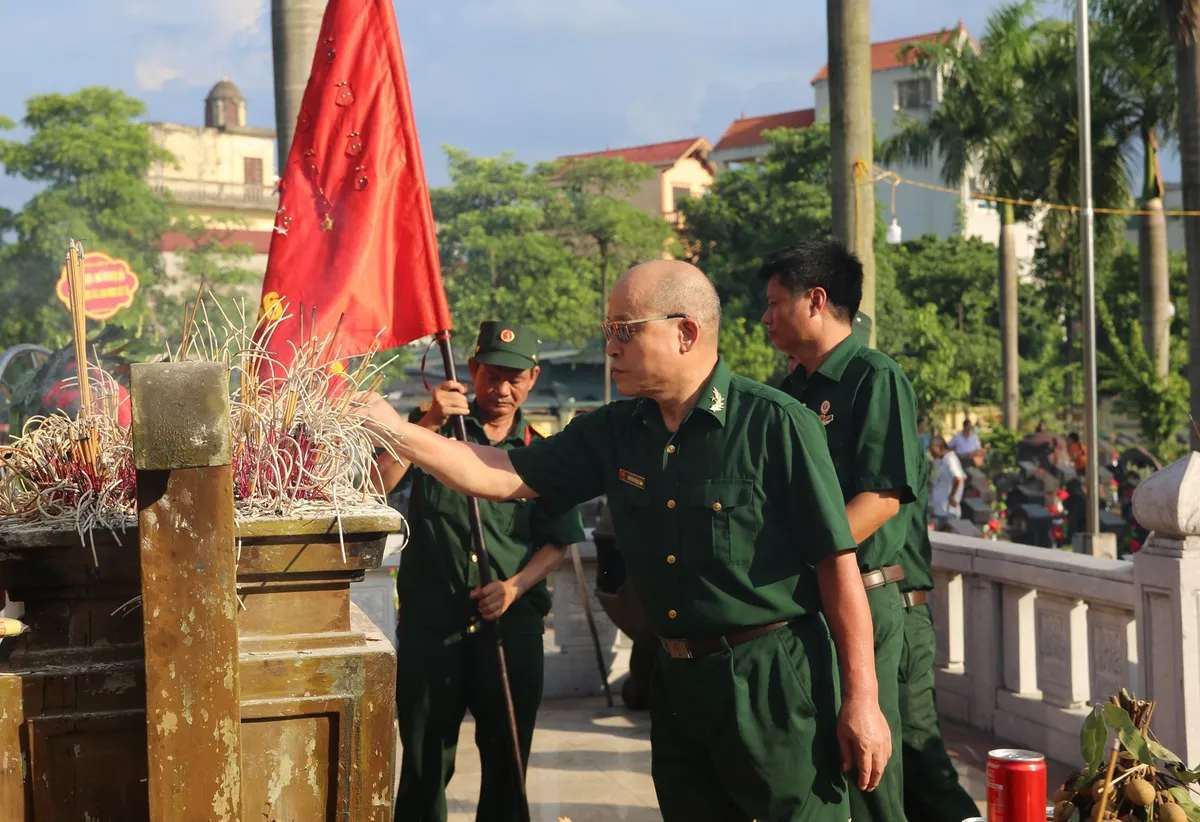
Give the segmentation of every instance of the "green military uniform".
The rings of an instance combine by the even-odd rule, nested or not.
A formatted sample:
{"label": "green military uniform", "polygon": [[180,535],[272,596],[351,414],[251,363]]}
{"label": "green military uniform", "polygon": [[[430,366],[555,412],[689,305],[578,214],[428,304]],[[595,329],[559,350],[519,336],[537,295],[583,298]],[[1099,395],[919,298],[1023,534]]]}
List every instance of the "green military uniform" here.
{"label": "green military uniform", "polygon": [[[854,332],[838,345],[811,376],[797,366],[783,387],[817,414],[824,426],[845,504],[862,492],[901,490],[901,504],[912,503],[917,488],[920,456],[916,433],[916,400],[911,385],[894,360],[862,343],[859,335],[869,336],[870,323],[854,322]],[[908,527],[908,511],[903,508],[857,548],[872,613],[880,707],[893,735],[893,754],[875,791],[861,792],[851,779],[850,804],[854,822],[896,822],[904,819],[902,744],[898,681],[904,634],[904,608],[896,581],[903,574],[899,562]]]}
{"label": "green military uniform", "polygon": [[908,535],[901,558],[906,577],[899,583],[905,599],[904,644],[899,673],[899,694],[902,725],[906,815],[915,822],[957,822],[979,814],[975,802],[961,786],[953,763],[946,750],[940,734],[934,684],[934,662],[936,643],[930,610],[924,599],[933,586],[927,510],[929,464],[923,458],[916,502],[910,506]]}
{"label": "green military uniform", "polygon": [[[482,630],[477,608],[469,593],[480,584],[479,563],[471,541],[467,499],[413,466],[404,479],[414,482],[409,511],[410,540],[403,553],[397,580],[399,600],[397,710],[403,751],[400,783],[394,817],[403,822],[445,822],[447,815],[445,787],[453,775],[459,731],[466,708],[475,720],[482,775],[477,817],[482,822],[517,820],[515,788],[510,763],[511,747],[506,710],[499,684],[494,638]],[[480,499],[481,521],[495,579],[511,579],[544,544],[568,545],[583,540],[580,515],[573,507],[552,518],[537,501],[492,502]],[[543,683],[543,624],[552,602],[544,580],[516,600],[499,620],[522,754],[528,759]],[[530,368],[536,356],[537,334],[520,326],[484,323],[475,357],[478,361],[504,367]],[[511,433],[499,443],[489,443],[474,402],[465,423],[469,441],[517,451],[542,438],[518,411]],[[451,436],[449,423],[441,433]]]}
{"label": "green military uniform", "polygon": [[819,421],[796,401],[770,387],[733,375],[719,361],[696,406],[673,434],[665,427],[658,405],[649,399],[618,401],[576,419],[554,438],[509,454],[522,480],[557,511],[607,492],[620,552],[651,631],[661,639],[651,693],[652,775],[665,822],[757,820],[779,822],[845,822],[848,812],[836,730],[839,694],[833,645],[823,616],[814,565],[834,553],[854,548]]}

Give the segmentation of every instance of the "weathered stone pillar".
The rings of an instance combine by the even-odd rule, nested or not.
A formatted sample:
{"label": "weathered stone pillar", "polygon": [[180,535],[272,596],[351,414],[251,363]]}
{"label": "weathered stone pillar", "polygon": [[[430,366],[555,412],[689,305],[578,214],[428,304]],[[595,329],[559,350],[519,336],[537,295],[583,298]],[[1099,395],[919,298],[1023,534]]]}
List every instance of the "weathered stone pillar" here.
{"label": "weathered stone pillar", "polygon": [[1139,689],[1141,698],[1157,700],[1155,732],[1163,744],[1190,763],[1200,758],[1200,453],[1194,453],[1150,476],[1138,487],[1133,499],[1134,516],[1141,525],[1153,532],[1142,550],[1135,555],[1136,613],[1139,667],[1142,682],[1129,684]]}
{"label": "weathered stone pillar", "polygon": [[206,818],[215,822],[239,822],[242,818],[239,669],[232,460],[227,367],[219,362],[135,364],[131,370],[134,462],[136,467],[145,663],[149,809],[151,822],[187,822]]}

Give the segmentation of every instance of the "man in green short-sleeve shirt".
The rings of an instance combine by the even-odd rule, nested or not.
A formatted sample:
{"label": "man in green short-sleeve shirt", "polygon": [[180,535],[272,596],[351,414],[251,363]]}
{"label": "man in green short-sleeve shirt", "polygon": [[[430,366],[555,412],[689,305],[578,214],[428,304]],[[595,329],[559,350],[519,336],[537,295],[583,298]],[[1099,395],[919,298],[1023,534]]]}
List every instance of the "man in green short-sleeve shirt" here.
{"label": "man in green short-sleeve shirt", "polygon": [[764,316],[773,344],[799,363],[786,380],[783,388],[817,415],[824,428],[853,536],[858,543],[858,561],[873,616],[876,667],[881,705],[893,735],[893,752],[879,788],[872,792],[851,791],[851,815],[856,822],[901,822],[905,821],[898,676],[904,637],[904,608],[897,584],[904,576],[901,560],[909,519],[905,507],[915,499],[921,458],[916,429],[916,400],[911,385],[895,361],[862,343],[855,330],[869,338],[870,323],[856,320],[862,296],[863,268],[856,256],[837,240],[806,241],[781,251],[764,264],[759,275],[766,283],[768,306]]}
{"label": "man in green short-sleeve shirt", "polygon": [[[396,577],[401,616],[397,633],[397,712],[403,750],[395,818],[404,822],[445,822],[447,816],[446,786],[453,774],[461,722],[468,708],[475,719],[482,777],[476,818],[484,822],[518,820],[518,800],[512,775],[510,731],[498,677],[495,641],[479,631],[481,619],[499,621],[522,755],[528,760],[543,684],[543,626],[552,601],[544,578],[561,563],[567,546],[583,540],[580,514],[573,506],[550,515],[542,501],[480,501],[481,522],[495,582],[481,589],[479,561],[472,544],[467,498],[418,468],[409,469],[384,453],[377,462],[386,491],[401,481],[413,483],[408,516],[411,534]],[[450,417],[463,415],[469,441],[515,452],[543,439],[521,413],[521,406],[538,379],[538,339],[535,330],[518,324],[489,321],[481,325],[473,357],[468,361],[476,398],[468,403],[463,384],[448,382],[436,387],[428,411],[417,410],[409,420],[444,437],[451,437]]]}
{"label": "man in green short-sleeve shirt", "polygon": [[928,502],[929,462],[923,457],[915,502],[909,506],[907,537],[900,559],[906,574],[899,584],[905,606],[904,642],[899,671],[899,698],[903,740],[902,749],[905,785],[904,798],[906,814],[910,820],[927,820],[931,822],[959,822],[978,813],[977,804],[960,784],[957,771],[941,737],[935,691],[935,671],[936,639],[927,596],[933,585],[927,506]]}
{"label": "man in green short-sleeve shirt", "polygon": [[449,442],[402,422],[392,422],[398,452],[454,488],[489,499],[539,496],[553,513],[607,492],[619,548],[651,629],[661,642],[651,694],[652,773],[665,822],[737,821],[844,822],[848,816],[843,771],[856,767],[862,788],[873,788],[891,751],[890,733],[878,707],[869,612],[835,475],[818,419],[793,399],[771,388],[731,374],[716,352],[721,309],[715,291],[700,271],[677,260],[634,267],[614,288],[604,329],[615,382],[627,399],[579,417],[552,439],[508,452]]}

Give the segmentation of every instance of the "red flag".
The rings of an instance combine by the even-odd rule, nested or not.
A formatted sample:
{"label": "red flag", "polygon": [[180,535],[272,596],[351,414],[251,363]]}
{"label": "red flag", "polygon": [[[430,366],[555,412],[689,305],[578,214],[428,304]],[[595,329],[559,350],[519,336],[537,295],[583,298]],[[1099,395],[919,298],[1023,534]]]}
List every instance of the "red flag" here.
{"label": "red flag", "polygon": [[[323,338],[333,330],[344,312],[337,339],[343,356],[364,354],[381,330],[379,348],[396,347],[451,326],[440,269],[434,222],[420,151],[396,20],[390,0],[330,0],[327,6],[286,166],[282,173],[280,202],[263,287],[262,312],[282,298],[293,315],[276,329],[269,346],[284,365],[292,361],[290,342],[299,345],[301,304],[305,338]],[[315,329],[309,321],[314,307],[318,315]]]}

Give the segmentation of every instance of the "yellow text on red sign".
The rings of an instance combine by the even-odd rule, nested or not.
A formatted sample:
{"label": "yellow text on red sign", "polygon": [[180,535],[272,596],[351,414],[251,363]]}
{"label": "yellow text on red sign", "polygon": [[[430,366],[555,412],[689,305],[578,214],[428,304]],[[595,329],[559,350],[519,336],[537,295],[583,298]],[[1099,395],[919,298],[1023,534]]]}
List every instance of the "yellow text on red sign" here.
{"label": "yellow text on red sign", "polygon": [[[113,258],[103,252],[89,251],[84,256],[83,265],[84,315],[91,320],[108,320],[123,309],[131,306],[141,281],[125,260]],[[56,287],[56,293],[61,302],[70,309],[70,297],[65,264]]]}

